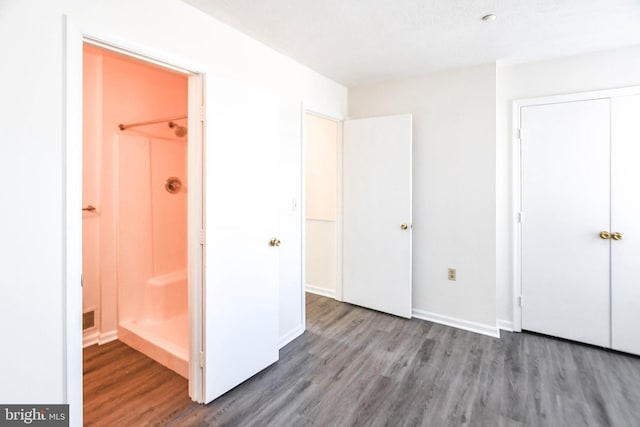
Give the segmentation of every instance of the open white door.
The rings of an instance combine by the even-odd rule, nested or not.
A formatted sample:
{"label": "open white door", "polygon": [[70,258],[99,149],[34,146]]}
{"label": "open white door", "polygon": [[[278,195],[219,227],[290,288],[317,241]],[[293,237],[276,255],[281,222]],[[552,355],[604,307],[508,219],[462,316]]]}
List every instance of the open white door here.
{"label": "open white door", "polygon": [[407,318],[411,318],[411,247],[412,199],[411,174],[412,115],[397,115],[344,121],[343,176],[343,298],[346,302]]}
{"label": "open white door", "polygon": [[261,90],[246,87],[233,82],[211,78],[207,80],[208,103],[207,107],[206,174],[205,202],[206,206],[205,292],[204,312],[205,320],[204,343],[204,400],[208,403],[278,360],[278,248],[270,245],[270,239],[277,238],[278,226],[277,195],[278,191],[279,113],[279,100],[273,95]]}

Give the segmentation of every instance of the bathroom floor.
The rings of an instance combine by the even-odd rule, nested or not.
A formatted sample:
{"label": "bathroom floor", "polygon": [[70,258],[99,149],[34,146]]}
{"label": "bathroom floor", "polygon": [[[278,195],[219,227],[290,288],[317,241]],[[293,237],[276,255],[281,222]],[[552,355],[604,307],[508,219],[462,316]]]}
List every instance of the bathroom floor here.
{"label": "bathroom floor", "polygon": [[114,341],[103,345],[95,345],[85,348],[83,356],[84,386],[84,426],[131,426],[164,425],[193,406],[199,406],[188,397],[188,380],[119,341]]}

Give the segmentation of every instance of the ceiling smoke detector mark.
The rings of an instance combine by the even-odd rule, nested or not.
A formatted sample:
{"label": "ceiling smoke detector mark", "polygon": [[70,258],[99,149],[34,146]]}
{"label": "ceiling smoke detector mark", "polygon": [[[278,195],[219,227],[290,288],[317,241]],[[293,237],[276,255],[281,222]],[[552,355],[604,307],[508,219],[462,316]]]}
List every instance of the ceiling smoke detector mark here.
{"label": "ceiling smoke detector mark", "polygon": [[494,14],[488,14],[482,17],[482,21],[489,22],[494,20],[498,17]]}

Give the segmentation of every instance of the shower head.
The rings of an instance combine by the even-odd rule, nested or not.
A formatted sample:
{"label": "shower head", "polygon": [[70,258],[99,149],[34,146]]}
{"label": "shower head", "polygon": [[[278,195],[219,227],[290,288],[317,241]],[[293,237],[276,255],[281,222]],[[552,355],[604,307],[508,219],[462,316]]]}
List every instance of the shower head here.
{"label": "shower head", "polygon": [[177,137],[183,137],[187,135],[187,128],[183,126],[181,126],[177,124],[172,121],[171,120],[168,124],[169,128],[174,129],[176,130],[174,132]]}

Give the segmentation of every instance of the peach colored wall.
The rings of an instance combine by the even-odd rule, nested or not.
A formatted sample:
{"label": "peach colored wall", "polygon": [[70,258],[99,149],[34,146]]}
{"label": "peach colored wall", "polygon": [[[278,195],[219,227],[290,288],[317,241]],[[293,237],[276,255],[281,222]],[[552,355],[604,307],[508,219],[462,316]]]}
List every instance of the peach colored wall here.
{"label": "peach colored wall", "polygon": [[83,130],[83,176],[83,206],[91,205],[97,208],[95,212],[83,211],[83,313],[95,309],[95,327],[84,330],[84,339],[86,343],[91,343],[98,339],[100,328],[101,311],[100,300],[100,257],[99,237],[100,229],[100,166],[100,159],[102,124],[102,86],[101,82],[102,56],[96,52],[85,52],[84,61],[83,93],[84,99]]}
{"label": "peach colored wall", "polygon": [[337,252],[337,230],[336,225],[337,203],[337,159],[338,137],[338,122],[308,113],[305,116],[305,201],[306,253],[305,266],[306,270],[305,287],[307,291],[331,297],[336,297]]}
{"label": "peach colored wall", "polygon": [[[116,335],[118,321],[137,317],[144,306],[144,287],[146,280],[154,275],[186,268],[186,190],[186,138],[177,138],[166,123],[120,131],[117,126],[121,123],[129,123],[183,115],[187,113],[187,77],[90,46],[85,46],[85,57],[100,56],[102,65],[98,71],[85,67],[85,81],[88,73],[98,74],[102,95],[100,164],[101,168],[99,189],[100,197],[100,267],[99,304],[102,308],[101,323],[101,334],[107,341]],[[184,187],[179,194],[171,195],[164,190],[165,179],[170,176],[180,177]],[[84,289],[84,295],[96,294],[95,290]],[[92,102],[85,97],[85,107]],[[179,120],[179,124],[186,125],[186,120]]]}

